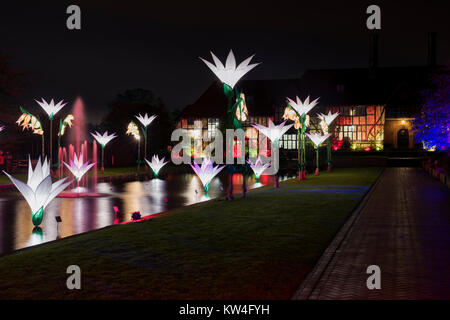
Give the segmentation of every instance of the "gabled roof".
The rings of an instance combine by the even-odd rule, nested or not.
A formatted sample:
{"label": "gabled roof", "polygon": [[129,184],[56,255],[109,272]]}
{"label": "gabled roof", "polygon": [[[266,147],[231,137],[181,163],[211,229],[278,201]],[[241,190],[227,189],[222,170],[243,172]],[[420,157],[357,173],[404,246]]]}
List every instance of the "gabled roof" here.
{"label": "gabled roof", "polygon": [[[299,96],[304,96],[308,95],[321,97],[320,104],[328,106],[339,105],[343,106],[350,105],[387,105],[388,107],[405,106],[420,104],[421,99],[420,92],[425,86],[429,74],[430,68],[420,66],[418,67],[387,67],[371,69],[367,68],[341,69],[319,70],[308,70],[301,79]],[[404,95],[406,89],[408,94]]]}
{"label": "gabled roof", "polygon": [[[275,79],[273,80],[241,80],[238,85],[239,90],[245,94],[247,108],[251,116],[264,116],[273,115],[275,111],[273,107],[285,104],[286,97],[294,95],[298,90],[298,84],[301,79]],[[211,84],[209,88],[200,96],[198,100],[191,105],[187,106],[181,113],[178,118],[219,118],[225,116],[227,111],[227,100],[223,92],[223,85],[218,81]]]}
{"label": "gabled roof", "polygon": [[[248,80],[243,80],[238,83],[239,88],[246,94],[247,107],[251,116],[274,116],[275,108],[286,104],[286,97],[294,98],[298,95],[302,100],[309,96],[313,99],[319,97],[319,107],[334,106],[379,105],[386,105],[388,109],[405,108],[415,113],[421,104],[421,92],[426,86],[431,69],[425,66],[408,67],[357,68],[349,69],[308,70],[300,79]],[[209,118],[214,117],[219,118],[226,115],[227,103],[221,83],[215,82],[203,93],[197,101],[183,110],[178,118]]]}

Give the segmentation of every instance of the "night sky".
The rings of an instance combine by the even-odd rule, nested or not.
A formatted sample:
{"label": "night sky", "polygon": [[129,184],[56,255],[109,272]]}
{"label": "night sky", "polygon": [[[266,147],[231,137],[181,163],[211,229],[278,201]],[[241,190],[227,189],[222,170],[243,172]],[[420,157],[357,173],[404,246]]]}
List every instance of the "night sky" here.
{"label": "night sky", "polygon": [[[52,98],[73,101],[78,93],[85,100],[89,121],[97,123],[106,111],[106,104],[124,90],[138,87],[152,90],[171,110],[180,109],[194,102],[216,77],[197,57],[201,56],[210,60],[210,49],[223,61],[229,50],[233,48],[238,62],[252,54],[256,54],[253,62],[264,62],[246,75],[247,79],[299,78],[306,69],[368,67],[368,31],[366,27],[366,7],[373,3],[381,6],[382,26],[380,37],[380,66],[422,65],[426,63],[426,31],[438,31],[438,63],[442,64],[450,59],[450,42],[449,1],[334,1],[275,1],[271,3],[260,1],[128,1],[119,2],[107,1],[35,1],[31,4],[21,1],[2,1],[0,8],[0,52],[15,55],[14,68],[24,72],[33,80],[20,99],[21,105],[38,107],[33,98]],[[71,31],[66,28],[66,7],[74,3],[81,7],[81,30]]]}

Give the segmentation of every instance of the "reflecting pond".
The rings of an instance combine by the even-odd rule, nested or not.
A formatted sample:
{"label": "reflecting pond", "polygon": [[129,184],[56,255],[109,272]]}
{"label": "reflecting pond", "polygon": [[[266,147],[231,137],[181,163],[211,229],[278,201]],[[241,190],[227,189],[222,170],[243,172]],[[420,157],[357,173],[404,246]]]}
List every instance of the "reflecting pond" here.
{"label": "reflecting pond", "polygon": [[[209,197],[206,197],[200,181],[194,174],[170,174],[160,179],[151,179],[147,181],[115,182],[106,182],[98,183],[96,192],[101,196],[91,197],[57,197],[47,206],[41,226],[42,232],[33,232],[33,227],[30,210],[27,203],[15,188],[0,190],[0,256],[18,249],[57,239],[105,227],[120,222],[130,220],[132,212],[140,211],[142,216],[158,213],[183,206],[226,195],[227,185],[227,175],[221,175],[212,180],[209,191]],[[256,182],[253,177],[246,176],[247,189],[250,189],[272,183],[272,176],[262,176],[260,182]],[[242,193],[242,175],[236,173],[233,177],[233,193]],[[114,205],[119,208],[119,215],[115,221]],[[56,222],[55,216],[61,216],[62,223]],[[280,180],[286,179],[280,176]]]}

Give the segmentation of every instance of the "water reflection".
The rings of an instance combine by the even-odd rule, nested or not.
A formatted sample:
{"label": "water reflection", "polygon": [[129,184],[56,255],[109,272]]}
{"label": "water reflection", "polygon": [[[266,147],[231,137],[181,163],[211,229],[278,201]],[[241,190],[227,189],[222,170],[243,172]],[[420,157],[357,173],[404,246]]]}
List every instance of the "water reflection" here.
{"label": "water reflection", "polygon": [[[30,210],[26,202],[15,189],[0,190],[0,255],[22,248],[84,232],[101,228],[114,224],[115,219],[114,206],[119,208],[118,222],[130,220],[133,212],[140,211],[142,216],[161,212],[182,206],[204,201],[226,194],[227,187],[226,176],[222,175],[211,182],[209,194],[205,194],[203,187],[198,177],[193,174],[180,174],[176,175],[168,175],[162,179],[152,179],[148,181],[137,181],[118,183],[103,182],[97,184],[97,190],[98,196],[80,197],[57,197],[46,208],[41,228],[33,230]],[[263,175],[258,183],[253,177],[247,176],[246,181],[247,188],[250,189],[272,183],[272,177]],[[236,173],[233,177],[233,193],[241,193],[243,177]],[[62,221],[58,223],[54,217],[60,216]]]}

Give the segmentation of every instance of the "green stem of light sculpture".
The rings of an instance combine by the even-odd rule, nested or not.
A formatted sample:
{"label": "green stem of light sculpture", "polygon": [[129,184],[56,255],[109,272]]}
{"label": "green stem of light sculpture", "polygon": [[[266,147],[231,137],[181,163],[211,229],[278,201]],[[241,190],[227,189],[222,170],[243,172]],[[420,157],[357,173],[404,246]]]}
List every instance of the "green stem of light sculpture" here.
{"label": "green stem of light sculpture", "polygon": [[145,126],[144,141],[144,159],[146,159],[147,155],[147,128],[149,127]]}
{"label": "green stem of light sculpture", "polygon": [[104,146],[102,143],[101,147],[102,149],[102,153],[101,166],[102,176],[104,173]]}
{"label": "green stem of light sculpture", "polygon": [[37,227],[38,226],[42,223],[43,217],[43,207],[41,207],[37,212],[33,213],[32,214],[32,220],[33,224]]}
{"label": "green stem of light sculpture", "polygon": [[331,137],[328,138],[327,147],[327,162],[328,168],[330,168],[332,163],[331,160]]}
{"label": "green stem of light sculpture", "polygon": [[52,153],[52,128],[53,116],[50,116],[50,131],[49,136],[50,136],[49,140],[50,152],[49,151],[50,155],[50,170],[51,170],[53,162]]}
{"label": "green stem of light sculpture", "polygon": [[319,146],[317,146],[316,151],[316,168],[318,171],[319,167]]}
{"label": "green stem of light sculpture", "polygon": [[137,161],[138,167],[138,174],[140,171],[140,139],[137,140],[138,146],[138,157]]}
{"label": "green stem of light sculpture", "polygon": [[44,159],[45,153],[44,147],[45,145],[44,133],[43,132],[41,136],[42,138],[42,159]]}

